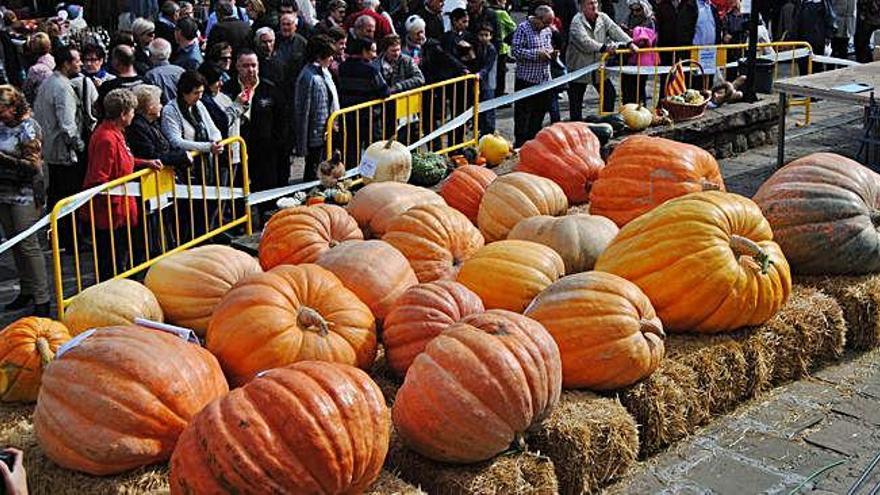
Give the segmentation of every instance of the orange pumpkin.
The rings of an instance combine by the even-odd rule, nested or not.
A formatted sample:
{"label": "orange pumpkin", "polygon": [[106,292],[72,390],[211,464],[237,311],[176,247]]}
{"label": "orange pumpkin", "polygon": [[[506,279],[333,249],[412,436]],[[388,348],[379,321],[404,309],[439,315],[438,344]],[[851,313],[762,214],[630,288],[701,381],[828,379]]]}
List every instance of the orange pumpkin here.
{"label": "orange pumpkin", "polygon": [[363,235],[354,219],[344,208],[335,205],[322,204],[309,207],[303,206],[282,209],[271,217],[264,228],[259,246],[259,260],[264,270],[268,270],[282,264],[314,263],[323,252],[346,240],[363,240]]}
{"label": "orange pumpkin", "polygon": [[65,311],[63,321],[72,336],[92,328],[133,324],[136,317],[162,322],[164,318],[162,308],[152,291],[142,284],[128,279],[112,279],[87,288],[74,297]]}
{"label": "orange pumpkin", "polygon": [[661,138],[637,135],[628,138],[616,147],[593,185],[590,196],[590,213],[610,218],[620,227],[668,200],[694,192],[714,190],[726,190],[718,164],[712,155],[697,146]]}
{"label": "orange pumpkin", "polygon": [[479,230],[460,212],[448,206],[434,205],[417,206],[398,216],[390,222],[382,240],[392,245],[406,257],[420,282],[429,282],[442,279],[454,279],[462,263],[468,259],[484,245],[483,237]]}
{"label": "orange pumpkin", "polygon": [[171,460],[171,494],[278,493],[362,493],[378,478],[389,446],[391,424],[390,415],[380,388],[362,371],[344,364],[308,361],[272,370],[208,406],[194,418],[181,436]]}
{"label": "orange pumpkin", "polygon": [[626,225],[597,261],[595,269],[615,274],[633,282],[646,293],[668,331],[715,333],[763,323],[772,317],[786,301],[791,291],[791,279],[789,266],[778,245],[774,242],[769,224],[756,204],[747,198],[725,192],[704,192],[690,194],[667,202]]}
{"label": "orange pumpkin", "polygon": [[388,243],[380,240],[370,240],[368,241],[347,241],[326,252],[319,259],[317,263],[337,275],[342,283],[367,305],[377,320],[385,318],[391,306],[406,289],[418,283],[415,273],[404,255]]}
{"label": "orange pumpkin", "polygon": [[548,178],[560,186],[571,204],[588,202],[591,187],[604,165],[601,155],[601,146],[598,139],[589,128],[588,124],[581,122],[558,122],[541,130],[533,139],[526,142],[519,150],[519,161],[515,170],[530,173]]}
{"label": "orange pumpkin", "polygon": [[541,215],[557,216],[565,214],[568,208],[568,202],[562,189],[553,181],[536,175],[520,172],[514,172],[498,178],[487,188],[480,205],[478,216],[478,225],[487,243],[506,239],[508,234],[518,222],[525,218]]}
{"label": "orange pumpkin", "polygon": [[453,281],[443,280],[412,286],[395,302],[383,323],[382,339],[384,346],[386,359],[390,368],[402,378],[415,357],[423,351],[428,342],[438,335],[450,325],[466,316],[484,311],[483,303],[476,294],[461,284]]}
{"label": "orange pumpkin", "polygon": [[417,452],[436,461],[455,463],[471,463],[486,460],[505,450],[532,425],[548,415],[558,401],[561,389],[561,366],[558,348],[552,338],[540,324],[519,314],[496,310],[472,315],[453,325],[429,343],[423,352],[414,360],[396,397],[392,411],[393,422],[404,443]]}
{"label": "orange pumpkin", "polygon": [[630,385],[648,376],[656,370],[664,355],[664,334],[662,325],[646,295],[634,284],[618,276],[601,272],[590,271],[564,277],[551,285],[537,296],[524,313],[542,324],[558,344],[562,360],[563,386],[567,388],[586,388],[594,390],[613,390]]}
{"label": "orange pumpkin", "polygon": [[71,338],[67,329],[63,324],[47,318],[25,317],[14,322],[0,332],[0,402],[32,402],[37,400],[43,371],[53,359],[58,348]]}
{"label": "orange pumpkin", "polygon": [[180,435],[188,423],[204,406],[228,393],[228,387],[217,361],[207,350],[169,333],[140,327],[109,327],[99,329],[59,357],[45,370],[33,419],[37,441],[48,457],[62,467],[95,475],[113,474],[169,459]]}
{"label": "orange pumpkin", "polygon": [[373,363],[377,350],[375,322],[367,306],[334,275],[325,269],[313,264],[281,265],[267,272],[251,276],[241,282],[223,298],[215,311],[207,332],[206,346],[219,360],[231,383],[237,386],[249,382],[258,372],[306,360],[339,362],[365,368]]}
{"label": "orange pumpkin", "polygon": [[474,165],[463,165],[451,173],[440,186],[439,193],[448,205],[465,214],[472,223],[476,224],[480,203],[487,187],[498,177],[493,171],[485,167]]}
{"label": "orange pumpkin", "polygon": [[349,212],[357,222],[366,238],[381,238],[391,220],[398,215],[417,205],[430,204],[445,205],[444,199],[436,193],[425,188],[403,183],[389,181],[371,183],[361,189],[356,193],[347,207]]}
{"label": "orange pumpkin", "polygon": [[521,313],[538,293],[564,275],[565,269],[563,260],[552,248],[533,242],[518,240],[506,240],[489,244],[481,249],[469,260],[464,263],[459,273],[457,280],[480,296],[487,309],[505,309]]}
{"label": "orange pumpkin", "polygon": [[610,219],[596,215],[576,214],[559,217],[539,216],[523,219],[509,232],[508,239],[518,239],[536,242],[554,249],[562,258],[565,264],[566,274],[578,273],[592,269],[598,257],[618,233],[618,228]]}
{"label": "orange pumpkin", "polygon": [[213,312],[222,297],[238,282],[248,276],[262,271],[257,261],[251,256],[243,252],[227,246],[217,245],[205,245],[174,254],[160,261],[151,267],[147,273],[144,283],[155,295],[168,322],[192,329],[200,336],[204,335]]}

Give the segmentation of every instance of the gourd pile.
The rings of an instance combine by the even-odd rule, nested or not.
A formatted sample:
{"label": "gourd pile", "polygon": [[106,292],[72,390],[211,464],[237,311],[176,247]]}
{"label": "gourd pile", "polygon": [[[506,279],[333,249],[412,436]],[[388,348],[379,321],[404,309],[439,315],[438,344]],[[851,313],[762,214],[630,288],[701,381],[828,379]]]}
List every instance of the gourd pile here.
{"label": "gourd pile", "polygon": [[[172,493],[287,492],[358,493],[379,477],[393,429],[409,449],[436,461],[465,464],[487,460],[522,442],[525,432],[552,412],[563,389],[618,390],[652,375],[664,358],[666,332],[713,334],[761,324],[778,312],[792,292],[791,271],[813,274],[865,273],[879,271],[880,176],[852,161],[833,154],[811,154],[777,171],[752,199],[726,192],[717,162],[703,149],[663,139],[633,136],[616,147],[606,163],[599,157],[600,142],[585,123],[558,123],[544,129],[521,149],[516,171],[499,177],[483,165],[459,165],[434,191],[399,181],[374,180],[354,194],[347,207],[327,204],[282,208],[265,226],[257,259],[228,247],[204,246],[164,258],[150,269],[143,284],[125,280],[104,282],[79,294],[62,322],[25,317],[0,333],[0,401],[35,401],[34,426],[41,449],[61,467],[103,476],[170,459]],[[380,354],[403,383],[395,397],[385,397],[367,373]],[[204,340],[204,347],[161,330],[134,325],[135,317],[186,327]],[[416,154],[411,169],[426,185],[441,175],[442,161]],[[503,143],[485,141],[483,155],[491,165],[508,156]],[[590,213],[567,214],[570,206],[590,202]]]}

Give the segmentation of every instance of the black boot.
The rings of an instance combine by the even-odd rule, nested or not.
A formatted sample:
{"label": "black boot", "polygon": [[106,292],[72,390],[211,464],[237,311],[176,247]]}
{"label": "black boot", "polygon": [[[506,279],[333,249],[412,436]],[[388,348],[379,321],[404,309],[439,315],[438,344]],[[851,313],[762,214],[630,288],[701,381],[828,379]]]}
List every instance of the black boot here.
{"label": "black boot", "polygon": [[3,308],[7,311],[15,311],[23,309],[33,304],[34,303],[34,299],[33,295],[28,295],[20,293],[15,299]]}
{"label": "black boot", "polygon": [[50,317],[50,302],[45,302],[47,303],[36,304],[33,312],[33,316],[44,317]]}

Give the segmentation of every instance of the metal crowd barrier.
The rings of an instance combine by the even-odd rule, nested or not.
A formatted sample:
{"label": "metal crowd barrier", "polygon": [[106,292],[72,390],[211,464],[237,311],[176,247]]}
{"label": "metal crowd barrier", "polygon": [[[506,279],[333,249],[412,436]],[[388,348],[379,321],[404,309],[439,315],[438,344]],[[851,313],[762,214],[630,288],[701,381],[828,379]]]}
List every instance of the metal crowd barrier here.
{"label": "metal crowd barrier", "polygon": [[[51,238],[55,288],[59,320],[74,296],[88,287],[104,280],[129,277],[141,273],[163,258],[194,246],[224,232],[242,226],[247,234],[251,234],[251,208],[246,204],[249,195],[247,147],[239,136],[223,140],[224,150],[216,154],[200,153],[192,154],[193,164],[187,169],[141,170],[91,189],[89,193],[64,198],[55,205],[50,215]],[[62,266],[62,247],[72,260],[67,266]],[[65,286],[65,277],[72,275],[75,283]]]}
{"label": "metal crowd barrier", "polygon": [[359,165],[363,151],[373,142],[393,138],[408,146],[429,135],[448,121],[464,113],[473,105],[474,112],[470,122],[444,133],[425,144],[427,150],[438,153],[446,153],[476,144],[479,137],[478,121],[479,107],[479,77],[473,73],[444,81],[430,84],[392,95],[388,98],[369,101],[341,109],[331,114],[326,126],[326,152],[329,160],[334,149],[341,151],[344,162],[349,169]]}

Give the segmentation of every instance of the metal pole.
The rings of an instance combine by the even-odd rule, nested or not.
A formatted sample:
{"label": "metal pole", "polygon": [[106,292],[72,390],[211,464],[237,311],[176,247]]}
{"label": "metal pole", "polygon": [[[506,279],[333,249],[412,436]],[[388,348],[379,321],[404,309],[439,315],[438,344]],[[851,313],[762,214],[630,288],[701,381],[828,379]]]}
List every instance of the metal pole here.
{"label": "metal pole", "polygon": [[749,17],[749,29],[747,53],[747,67],[746,74],[747,78],[743,92],[743,100],[747,102],[756,102],[758,99],[755,89],[756,68],[758,27],[758,23],[761,1],[757,0],[753,0],[751,6]]}

